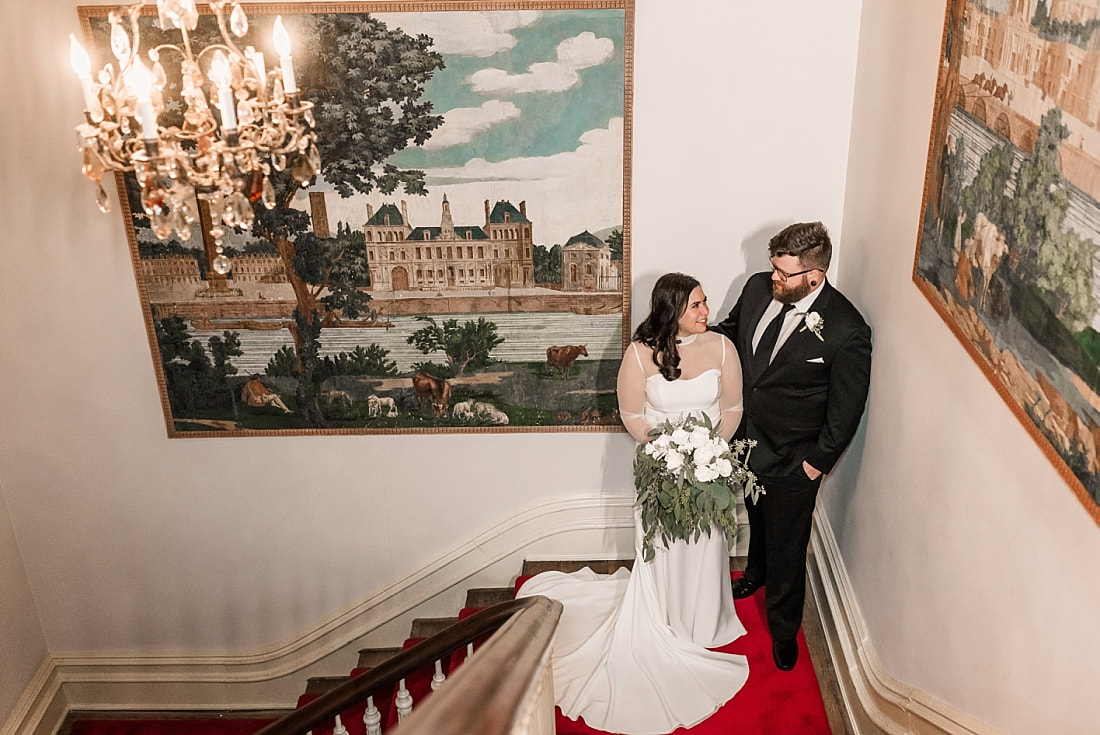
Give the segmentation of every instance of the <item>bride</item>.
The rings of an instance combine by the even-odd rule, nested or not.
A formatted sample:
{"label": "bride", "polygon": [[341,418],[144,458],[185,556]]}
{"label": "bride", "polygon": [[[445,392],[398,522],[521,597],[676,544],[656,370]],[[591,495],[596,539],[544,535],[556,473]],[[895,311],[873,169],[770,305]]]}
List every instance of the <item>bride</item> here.
{"label": "bride", "polygon": [[[663,546],[657,538],[655,559],[643,562],[641,520],[635,513],[635,560],[632,573],[623,568],[611,575],[599,575],[586,568],[571,574],[548,572],[534,576],[519,589],[518,596],[544,595],[562,602],[564,608],[551,655],[556,703],[572,720],[582,716],[589,727],[631,735],[657,735],[700,723],[736,694],[748,677],[745,656],[712,652],[746,633],[733,607],[727,538],[719,527],[691,542],[675,541]],[[734,433],[742,417],[741,368],[734,346],[722,334],[706,331],[709,309],[699,281],[685,274],[669,273],[658,279],[651,296],[650,313],[636,330],[618,374],[618,400],[623,423],[637,442],[646,442],[648,431],[668,419],[707,414],[727,441]]]}

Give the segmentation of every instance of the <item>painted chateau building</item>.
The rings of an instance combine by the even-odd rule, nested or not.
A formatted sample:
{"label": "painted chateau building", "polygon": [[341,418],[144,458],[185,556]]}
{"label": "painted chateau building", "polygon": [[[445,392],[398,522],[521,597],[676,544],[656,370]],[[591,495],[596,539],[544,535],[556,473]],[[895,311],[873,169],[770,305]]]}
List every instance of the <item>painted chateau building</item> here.
{"label": "painted chateau building", "polygon": [[406,205],[385,204],[376,211],[368,204],[368,220],[364,227],[372,290],[376,292],[480,290],[534,287],[533,244],[533,224],[526,216],[526,202],[520,202],[518,209],[507,201],[499,201],[491,209],[489,200],[485,200],[485,225],[454,225],[449,202],[444,194],[440,224],[436,227],[413,227],[409,221]]}
{"label": "painted chateau building", "polygon": [[598,237],[586,231],[570,238],[562,250],[562,278],[564,291],[618,291],[622,286],[621,261],[613,261],[610,246]]}

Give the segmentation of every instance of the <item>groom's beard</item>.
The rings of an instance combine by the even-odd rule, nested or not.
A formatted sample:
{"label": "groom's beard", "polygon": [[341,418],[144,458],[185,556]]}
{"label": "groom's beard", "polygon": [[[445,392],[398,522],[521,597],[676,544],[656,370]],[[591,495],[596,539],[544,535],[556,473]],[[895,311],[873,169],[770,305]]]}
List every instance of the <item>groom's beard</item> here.
{"label": "groom's beard", "polygon": [[814,287],[810,285],[809,281],[804,275],[797,285],[791,285],[773,280],[772,284],[773,298],[780,303],[789,304],[796,303],[810,294]]}

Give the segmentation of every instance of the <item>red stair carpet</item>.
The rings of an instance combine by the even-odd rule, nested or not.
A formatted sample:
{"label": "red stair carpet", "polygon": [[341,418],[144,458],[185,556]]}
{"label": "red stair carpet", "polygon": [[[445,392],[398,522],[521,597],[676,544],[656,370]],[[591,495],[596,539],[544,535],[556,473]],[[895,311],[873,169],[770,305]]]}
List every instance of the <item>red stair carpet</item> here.
{"label": "red stair carpet", "polygon": [[210,719],[155,719],[135,720],[113,719],[80,719],[73,722],[69,735],[251,735],[272,721],[268,719],[227,718]]}
{"label": "red stair carpet", "polygon": [[[803,635],[798,636],[800,654],[795,668],[788,672],[779,671],[772,660],[771,643],[765,620],[763,592],[735,602],[735,607],[748,633],[719,651],[746,655],[751,673],[745,686],[710,718],[693,728],[675,730],[676,735],[828,735],[830,731],[819,686]],[[251,735],[271,720],[255,719],[211,718],[159,720],[80,719],[73,723],[70,735]],[[581,720],[571,721],[556,710],[557,735],[608,735],[589,727]],[[416,702],[423,701],[430,691],[431,670],[407,678],[407,684]],[[361,706],[343,714],[342,720],[350,735],[362,735],[364,729]],[[384,732],[388,732],[396,722],[396,712],[385,696],[375,696],[376,705],[383,713]],[[465,657],[465,651],[455,652],[449,669],[453,671]],[[330,725],[314,729],[314,735],[331,735]],[[464,609],[459,617],[465,617],[476,611]],[[522,577],[516,581],[517,589],[528,577]],[[298,706],[313,697],[304,695]],[[410,638],[405,647],[417,642]],[[353,676],[365,670],[355,669]]]}

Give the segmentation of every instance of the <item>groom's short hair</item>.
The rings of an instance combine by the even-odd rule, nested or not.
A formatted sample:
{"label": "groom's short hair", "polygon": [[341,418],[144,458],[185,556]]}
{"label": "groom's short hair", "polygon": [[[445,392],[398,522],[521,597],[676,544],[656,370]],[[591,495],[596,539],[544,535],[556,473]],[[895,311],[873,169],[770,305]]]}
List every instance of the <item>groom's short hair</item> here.
{"label": "groom's short hair", "polygon": [[790,255],[798,257],[804,267],[827,270],[831,261],[832,247],[828,232],[824,225],[819,221],[810,223],[796,223],[788,226],[771,238],[769,242],[769,252],[771,257]]}

